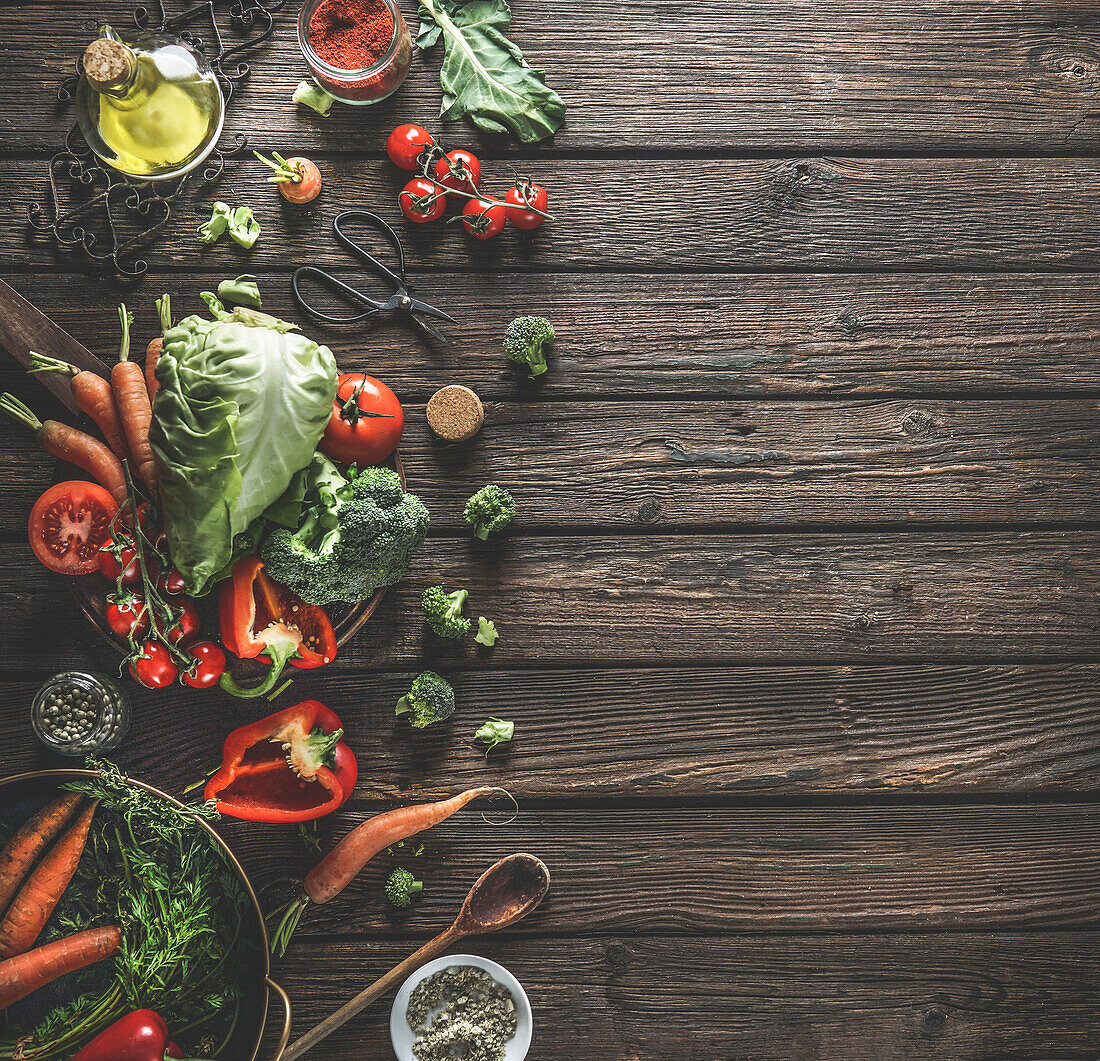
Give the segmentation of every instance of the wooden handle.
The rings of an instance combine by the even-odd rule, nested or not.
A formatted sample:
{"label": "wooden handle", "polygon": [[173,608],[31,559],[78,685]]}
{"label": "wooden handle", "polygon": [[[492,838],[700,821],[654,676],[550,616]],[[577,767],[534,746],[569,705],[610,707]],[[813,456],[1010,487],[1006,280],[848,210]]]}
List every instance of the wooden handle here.
{"label": "wooden handle", "polygon": [[464,935],[452,926],[428,942],[383,976],[329,1016],[286,1049],[279,1057],[279,1061],[295,1061],[359,1013],[391,988],[400,983],[419,967],[438,956]]}

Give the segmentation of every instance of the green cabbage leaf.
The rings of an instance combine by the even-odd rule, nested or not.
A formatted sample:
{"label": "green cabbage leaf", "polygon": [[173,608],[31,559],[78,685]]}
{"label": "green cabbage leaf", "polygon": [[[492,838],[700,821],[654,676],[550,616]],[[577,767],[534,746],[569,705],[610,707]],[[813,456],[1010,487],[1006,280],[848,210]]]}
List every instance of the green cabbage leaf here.
{"label": "green cabbage leaf", "polygon": [[336,361],[329,349],[287,329],[288,325],[253,310],[239,309],[212,321],[197,315],[187,317],[165,333],[163,351],[155,371],[160,386],[154,401],[150,439],[157,462],[163,518],[172,559],[193,595],[205,593],[232,555],[234,538],[284,494],[297,472],[309,465],[330,416],[337,385]]}

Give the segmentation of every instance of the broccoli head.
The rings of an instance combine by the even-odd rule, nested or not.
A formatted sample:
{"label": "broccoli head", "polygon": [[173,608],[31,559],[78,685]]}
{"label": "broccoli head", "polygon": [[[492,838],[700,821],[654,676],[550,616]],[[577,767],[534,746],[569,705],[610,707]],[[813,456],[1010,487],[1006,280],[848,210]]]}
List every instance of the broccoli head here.
{"label": "broccoli head", "polygon": [[472,623],[462,615],[469,591],[461,590],[448,594],[442,586],[431,586],[422,593],[422,608],[426,623],[438,636],[446,638],[459,638],[468,633]]}
{"label": "broccoli head", "polygon": [[423,883],[415,879],[412,873],[403,868],[397,868],[392,872],[385,885],[385,893],[390,902],[395,906],[402,909],[410,907],[413,896],[423,890]]}
{"label": "broccoli head", "polygon": [[397,702],[395,712],[399,716],[406,714],[410,716],[410,724],[417,729],[425,728],[435,722],[442,721],[450,717],[455,710],[455,699],[453,687],[437,673],[426,670],[415,678],[408,693]]}
{"label": "broccoli head", "polygon": [[504,350],[508,360],[526,366],[532,378],[545,373],[548,369],[544,347],[554,339],[554,330],[552,324],[546,318],[534,316],[521,316],[512,321],[506,331],[504,342]]}
{"label": "broccoli head", "polygon": [[276,528],[265,540],[261,553],[268,575],[311,604],[325,605],[335,601],[354,602],[369,599],[378,589],[394,584],[406,574],[412,552],[424,541],[430,519],[420,499],[404,492],[397,474],[386,467],[369,467],[347,479],[330,460],[318,454],[309,468],[298,529]]}
{"label": "broccoli head", "polygon": [[516,507],[514,499],[508,491],[493,483],[482,488],[469,498],[465,506],[464,513],[464,520],[473,526],[475,534],[480,540],[487,540],[490,534],[501,530],[512,521]]}

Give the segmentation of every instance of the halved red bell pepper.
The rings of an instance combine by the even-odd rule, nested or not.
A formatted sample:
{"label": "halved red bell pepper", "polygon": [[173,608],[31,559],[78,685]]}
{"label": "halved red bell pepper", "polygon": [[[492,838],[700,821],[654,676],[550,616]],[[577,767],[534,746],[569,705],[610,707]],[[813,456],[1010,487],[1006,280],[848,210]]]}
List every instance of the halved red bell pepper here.
{"label": "halved red bell pepper", "polygon": [[220,631],[223,645],[242,659],[255,658],[272,665],[262,684],[249,688],[239,687],[227,671],[221,678],[221,688],[238,697],[256,697],[266,694],[275,686],[287,662],[296,667],[307,669],[323,666],[335,658],[337,649],[335,633],[331,621],[321,607],[304,602],[291,591],[270,578],[263,569],[262,561],[258,556],[244,557],[234,565],[231,577],[222,582],[219,592]]}
{"label": "halved red bell pepper", "polygon": [[342,741],[343,729],[339,717],[318,701],[308,700],[233,731],[224,742],[222,767],[208,780],[204,793],[205,800],[215,800],[220,813],[247,820],[263,822],[299,822],[317,819],[338,808],[351,795],[357,780],[357,764],[351,749]]}

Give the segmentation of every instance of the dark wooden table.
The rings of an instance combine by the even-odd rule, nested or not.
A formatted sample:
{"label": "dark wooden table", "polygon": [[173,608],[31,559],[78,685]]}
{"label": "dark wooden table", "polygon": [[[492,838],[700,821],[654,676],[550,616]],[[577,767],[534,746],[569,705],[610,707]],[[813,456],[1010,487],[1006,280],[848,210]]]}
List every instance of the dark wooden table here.
{"label": "dark wooden table", "polygon": [[[507,785],[522,805],[515,823],[495,829],[467,811],[433,833],[417,866],[427,889],[409,917],[392,917],[381,896],[384,858],[329,908],[313,913],[275,973],[293,996],[302,1031],[446,923],[472,879],[497,856],[522,848],[543,856],[555,878],[546,908],[516,931],[473,947],[507,964],[530,990],[537,1026],[532,1059],[1068,1059],[1100,1056],[1100,843],[1095,800],[1100,763],[1100,448],[1100,21],[1095,3],[851,0],[682,5],[658,1],[518,0],[513,36],[569,101],[568,124],[554,142],[523,153],[510,143],[482,143],[487,170],[501,187],[509,161],[547,184],[560,220],[535,234],[474,246],[452,228],[401,229],[420,288],[462,320],[452,350],[432,353],[401,327],[326,336],[344,369],[369,368],[407,401],[406,469],[433,516],[432,536],[408,576],[332,668],[298,678],[283,702],[315,695],[342,713],[362,764],[356,797],[322,826],[323,843],[380,808],[488,782]],[[123,289],[29,238],[23,215],[67,120],[52,97],[95,18],[126,22],[130,4],[33,2],[1,10],[0,259],[12,285],[106,358],[118,343],[113,305],[123,296],[138,312],[138,340],[154,335],[153,297],[168,289],[181,311],[221,277],[257,271],[267,308],[293,318],[288,272],[303,261],[342,264],[326,225],[339,208],[364,205],[394,217],[399,178],[382,156],[382,137],[399,120],[438,126],[436,62],[421,62],[392,102],[319,119],[288,102],[303,69],[287,23],[243,91],[232,120],[259,148],[311,154],[325,173],[324,197],[310,210],[283,207],[252,162],[231,168],[216,195],[255,204],[265,232],[252,253],[197,246],[194,209],[171,228],[137,289]],[[13,425],[0,424],[0,644],[4,772],[51,764],[26,722],[36,684],[62,666],[112,666],[111,653],[78,618],[63,586],[30,560],[23,528],[52,466]],[[119,760],[135,775],[178,792],[212,763],[225,733],[258,711],[223,695],[134,693],[136,724]],[[502,637],[492,654],[425,638],[416,599],[430,582],[469,587],[471,612],[495,617]],[[450,450],[429,440],[422,407],[444,382],[469,383],[487,400],[488,425],[471,447]],[[445,731],[412,738],[392,709],[413,674],[429,664],[453,676],[461,707]],[[261,885],[300,875],[312,859],[290,829],[227,824],[224,830]],[[505,370],[499,338],[517,313],[545,313],[559,330],[553,372],[534,387]],[[461,502],[487,480],[512,488],[521,509],[513,533],[492,549],[474,543],[461,521]],[[313,1054],[328,1061],[390,1057],[382,1003]],[[469,738],[488,715],[516,720],[515,746],[486,762]],[[4,360],[0,384],[48,411],[45,394]],[[477,141],[458,125],[445,130],[450,145]]]}

